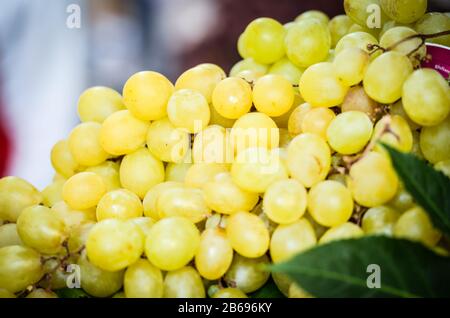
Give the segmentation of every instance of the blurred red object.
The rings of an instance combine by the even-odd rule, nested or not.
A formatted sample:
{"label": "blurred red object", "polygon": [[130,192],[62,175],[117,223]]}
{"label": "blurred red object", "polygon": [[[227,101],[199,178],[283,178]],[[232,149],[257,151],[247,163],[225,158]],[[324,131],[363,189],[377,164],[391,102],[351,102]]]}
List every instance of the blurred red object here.
{"label": "blurred red object", "polygon": [[11,155],[11,139],[7,127],[7,121],[2,111],[2,101],[0,95],[0,178],[6,175],[8,170],[8,166]]}

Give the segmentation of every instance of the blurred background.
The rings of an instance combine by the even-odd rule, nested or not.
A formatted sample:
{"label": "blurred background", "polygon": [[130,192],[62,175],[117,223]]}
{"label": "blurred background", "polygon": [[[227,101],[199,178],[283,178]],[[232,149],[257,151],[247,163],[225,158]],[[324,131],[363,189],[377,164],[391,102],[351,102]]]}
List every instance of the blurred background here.
{"label": "blurred background", "polygon": [[[2,0],[0,12],[0,176],[15,175],[26,179],[41,189],[50,182],[53,174],[50,162],[50,151],[54,143],[65,138],[78,121],[76,113],[77,99],[83,90],[94,85],[109,86],[121,92],[123,84],[130,75],[140,70],[154,70],[162,73],[173,81],[186,69],[200,63],[216,63],[228,72],[231,66],[239,60],[236,47],[237,38],[251,20],[263,16],[275,18],[282,23],[290,22],[303,11],[313,9],[322,10],[331,17],[343,13],[343,0],[135,0]],[[429,11],[450,11],[450,0],[429,0]]]}

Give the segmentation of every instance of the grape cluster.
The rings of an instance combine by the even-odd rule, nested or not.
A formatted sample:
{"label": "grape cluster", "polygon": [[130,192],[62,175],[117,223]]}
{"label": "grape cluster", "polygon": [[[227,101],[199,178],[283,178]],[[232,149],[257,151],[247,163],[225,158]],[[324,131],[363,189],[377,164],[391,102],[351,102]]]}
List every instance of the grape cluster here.
{"label": "grape cluster", "polygon": [[[330,19],[320,11],[307,11],[285,25],[269,18],[259,18],[251,22],[239,38],[237,48],[243,59],[233,66],[228,76],[218,65],[202,64],[185,71],[174,84],[157,72],[145,71],[132,75],[125,84],[122,95],[107,87],[91,87],[79,97],[78,112],[81,123],[64,139],[54,145],[50,157],[56,173],[52,183],[41,192],[20,177],[4,177],[0,182],[0,297],[57,297],[53,290],[67,287],[70,265],[80,269],[81,289],[96,297],[244,297],[262,287],[271,276],[262,265],[281,262],[306,249],[335,240],[371,235],[387,235],[415,240],[446,254],[438,244],[441,237],[426,214],[403,188],[380,141],[402,151],[417,154],[450,176],[450,92],[448,84],[435,70],[419,68],[420,61],[426,57],[426,46],[415,38],[399,43],[403,39],[419,32],[431,33],[449,29],[450,16],[439,13],[425,13],[427,1],[345,0],[346,14]],[[290,297],[311,297],[285,275],[271,274],[281,292]],[[382,9],[382,27],[370,30],[365,23],[369,4],[379,4]],[[449,36],[442,36],[432,40],[449,46]]]}

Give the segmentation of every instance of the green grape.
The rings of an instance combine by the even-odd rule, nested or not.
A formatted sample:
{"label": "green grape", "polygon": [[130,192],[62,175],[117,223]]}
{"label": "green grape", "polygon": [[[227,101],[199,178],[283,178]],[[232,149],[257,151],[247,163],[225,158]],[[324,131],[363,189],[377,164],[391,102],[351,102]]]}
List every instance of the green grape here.
{"label": "green grape", "polygon": [[[369,10],[373,5],[380,9],[380,0],[344,0],[344,8],[346,15],[352,19],[353,21],[361,26],[366,27],[371,19],[371,15],[373,15],[375,11]],[[380,27],[383,25],[387,18],[383,11],[377,9],[376,13],[380,12]]]}
{"label": "green grape", "polygon": [[140,259],[126,269],[124,280],[124,290],[126,298],[162,298],[164,290],[163,276],[160,270],[149,262],[148,260]]}
{"label": "green grape", "polygon": [[123,187],[133,192],[143,199],[150,188],[159,183],[163,182],[165,174],[163,163],[150,153],[150,151],[146,148],[142,148],[134,152],[125,156],[122,161],[120,168],[120,180]]}
{"label": "green grape", "polygon": [[316,63],[326,60],[331,46],[331,37],[327,25],[315,19],[304,19],[289,28],[284,41],[284,46],[286,50],[286,55],[292,63],[300,67],[307,67]]}
{"label": "green grape", "polygon": [[185,179],[186,174],[192,164],[193,163],[186,163],[183,162],[179,163],[168,163],[166,167],[165,174],[165,181],[171,181],[183,183]]}
{"label": "green grape", "polygon": [[310,104],[306,103],[304,103],[294,108],[288,120],[288,129],[289,133],[293,136],[297,136],[298,135],[302,132],[301,129],[302,123],[305,115],[313,108]]}
{"label": "green grape", "polygon": [[283,56],[283,58],[277,61],[272,65],[271,66],[268,71],[269,74],[280,75],[284,77],[287,80],[293,85],[297,85],[304,71],[304,69],[298,67],[287,58]]}
{"label": "green grape", "polygon": [[325,107],[315,107],[306,113],[303,118],[301,125],[301,131],[304,133],[311,133],[316,134],[325,139],[327,138],[326,135],[328,127],[333,120],[336,116],[334,112],[330,109]]}
{"label": "green grape", "polygon": [[427,0],[380,0],[381,7],[388,17],[396,21],[402,23],[411,23],[416,21],[422,17],[425,13],[427,8]]}
{"label": "green grape", "polygon": [[139,227],[142,231],[143,232],[145,237],[147,237],[149,233],[151,228],[156,222],[156,221],[149,217],[135,217],[137,218],[132,218],[128,220],[128,221],[133,223],[139,226]]}
{"label": "green grape", "polygon": [[400,100],[395,103],[391,105],[390,104],[389,113],[392,115],[398,115],[402,117],[408,124],[412,131],[418,130],[421,126],[412,121],[409,117],[404,109],[402,100]]}
{"label": "green grape", "polygon": [[118,292],[111,297],[113,298],[126,298],[125,294],[122,290],[121,292]]}
{"label": "green grape", "polygon": [[397,26],[399,27],[394,27],[386,31],[380,39],[380,45],[384,48],[388,48],[392,47],[392,50],[407,55],[411,53],[418,48],[420,48],[413,53],[415,54],[411,57],[411,61],[414,66],[419,66],[422,59],[426,57],[427,50],[425,45],[421,45],[421,38],[416,38],[408,40],[398,45],[396,44],[405,39],[418,33],[411,28],[402,26]]}
{"label": "green grape", "polygon": [[364,235],[363,230],[357,225],[353,223],[347,222],[340,225],[333,227],[326,231],[320,239],[318,244],[328,243],[337,240],[341,240],[354,238],[358,238]]}
{"label": "green grape", "polygon": [[239,153],[232,165],[231,172],[232,179],[235,184],[242,189],[250,192],[261,193],[266,191],[271,184],[279,180],[287,179],[288,175],[287,170],[281,159],[279,149],[274,149],[270,151],[264,148],[247,148]]}
{"label": "green grape", "polygon": [[122,110],[112,114],[106,118],[102,125],[100,133],[100,141],[101,145],[106,152],[112,155],[123,155],[131,153],[135,151],[143,145],[145,144],[147,132],[150,124],[146,121],[140,120],[136,118],[127,110]]}
{"label": "green grape", "polygon": [[259,18],[252,21],[245,29],[245,36],[243,40],[243,48],[247,53],[250,56],[257,62],[265,64],[272,64],[284,56],[285,52],[283,43],[286,32],[283,26],[276,20],[269,18]]}
{"label": "green grape", "polygon": [[201,234],[199,247],[195,256],[195,266],[201,276],[209,280],[216,280],[223,276],[230,266],[233,258],[233,250],[224,230],[216,227],[217,228],[208,228]]}
{"label": "green grape", "polygon": [[94,223],[85,223],[76,228],[71,231],[70,236],[68,240],[67,246],[70,253],[75,254],[80,252],[85,246],[90,231],[94,225]]}
{"label": "green grape", "polygon": [[292,283],[289,288],[288,294],[288,298],[312,298],[312,296],[299,286],[295,283]]}
{"label": "green grape", "polygon": [[248,51],[246,47],[245,46],[245,32],[238,37],[237,45],[237,49],[240,56],[244,59],[249,57],[250,56]]}
{"label": "green grape", "polygon": [[288,146],[287,153],[287,165],[290,176],[299,181],[307,188],[309,188],[320,181],[325,179],[330,169],[331,161],[331,156],[330,149],[325,140],[316,134],[304,133],[295,137]]}
{"label": "green grape", "polygon": [[342,103],[348,91],[349,87],[345,85],[340,81],[335,72],[333,64],[329,62],[323,62],[311,66],[304,72],[300,80],[299,86],[300,92],[305,101],[315,107],[331,107],[339,105]]}
{"label": "green grape", "polygon": [[130,191],[125,189],[119,189],[107,193],[102,197],[97,206],[96,211],[96,216],[98,221],[110,218],[127,219],[143,216],[143,208],[142,203],[137,195]]}
{"label": "green grape", "polygon": [[328,24],[328,27],[330,32],[332,43],[331,47],[334,48],[342,37],[348,34],[349,30],[353,24],[352,20],[347,16],[345,15],[338,15],[333,18],[332,18]]}
{"label": "green grape", "polygon": [[122,99],[122,96],[116,91],[110,88],[101,86],[95,86],[84,91],[79,98],[77,108],[79,118],[83,122],[95,122],[102,123],[108,116],[117,111],[125,109]]}
{"label": "green grape", "polygon": [[450,159],[450,115],[446,120],[435,126],[429,127],[424,127],[420,134],[420,148],[425,158],[433,164],[441,161]]}
{"label": "green grape", "polygon": [[[432,34],[441,32],[446,31],[450,29],[450,16],[443,13],[437,12],[429,12],[424,15],[417,21],[415,25],[415,29],[418,33],[425,34]],[[447,46],[450,46],[450,35],[446,35],[438,37],[427,39],[427,42],[435,43]]]}
{"label": "green grape", "polygon": [[93,166],[98,165],[105,161],[108,157],[108,153],[104,151],[100,143],[100,133],[102,126],[100,123],[94,122],[86,122],[80,124],[73,129],[68,138],[69,147],[73,157],[80,166]]}
{"label": "green grape", "polygon": [[250,71],[255,74],[257,74],[260,76],[264,75],[268,72],[269,66],[261,63],[256,62],[253,58],[248,57],[238,62],[231,68],[230,73],[229,72],[230,77],[234,77],[243,72],[244,71]]}
{"label": "green grape", "polygon": [[284,27],[286,31],[290,31],[289,30],[292,26],[296,24],[296,23],[295,21],[291,21],[286,23],[282,26]]}
{"label": "green grape", "polygon": [[151,153],[161,161],[170,162],[181,162],[186,155],[190,146],[190,136],[188,132],[183,129],[176,128],[166,117],[165,118],[152,122],[148,130],[147,137],[147,146]]}
{"label": "green grape", "polygon": [[112,272],[121,270],[137,261],[141,255],[144,249],[144,236],[138,225],[118,219],[106,219],[95,224],[89,232],[86,243],[86,249],[88,258],[91,263],[103,270]]}
{"label": "green grape", "polygon": [[[413,143],[413,139],[412,132],[406,120],[402,117],[398,115],[385,115],[381,120],[376,123],[374,130],[372,140],[385,143],[401,151],[405,152],[409,152],[412,148]],[[376,150],[385,151],[383,147],[377,144],[375,148]]]}
{"label": "green grape", "polygon": [[304,21],[302,20],[311,19],[315,19],[324,24],[328,24],[329,20],[329,18],[324,12],[317,10],[310,10],[303,12],[303,13],[296,17],[295,22]]}
{"label": "green grape", "polygon": [[266,254],[257,258],[250,258],[244,257],[238,254],[234,254],[233,261],[229,269],[223,278],[228,286],[239,289],[244,293],[250,293],[256,291],[264,285],[270,277],[270,273],[262,267],[270,262]]}
{"label": "green grape", "polygon": [[65,226],[69,233],[70,233],[76,228],[83,224],[96,222],[95,208],[93,208],[86,210],[75,210],[71,208],[63,201],[57,203],[51,208],[51,212],[55,215],[61,220],[62,220]]}
{"label": "green grape", "polygon": [[413,25],[411,24],[406,24],[397,22],[393,20],[388,20],[383,26],[380,32],[379,36],[380,40],[382,36],[389,30],[395,27],[403,26],[404,27],[413,28]]}
{"label": "green grape", "polygon": [[401,214],[392,208],[388,206],[378,206],[368,209],[364,214],[362,220],[362,227],[363,231],[367,234],[372,234],[392,236],[395,224],[401,215]]}
{"label": "green grape", "polygon": [[219,114],[212,104],[209,104],[210,112],[210,125],[219,125],[225,128],[231,128],[233,125],[235,121],[236,120],[232,119],[226,118]]}
{"label": "green grape", "polygon": [[151,71],[142,71],[131,76],[126,82],[123,88],[123,102],[133,115],[137,118],[145,121],[162,119],[167,115],[166,108],[168,100],[174,89],[173,84],[165,77],[159,73]]}
{"label": "green grape", "polygon": [[69,178],[65,183],[63,187],[63,199],[70,207],[76,210],[86,210],[96,206],[101,198],[106,192],[106,186],[101,177],[92,172],[81,172]]}
{"label": "green grape", "polygon": [[377,39],[379,38],[379,34],[381,33],[380,28],[372,28],[372,29],[365,26],[364,27],[358,24],[353,24],[348,31],[347,35],[348,34],[349,34],[357,32],[362,32],[367,33],[371,35]]}
{"label": "green grape", "polygon": [[67,229],[63,220],[58,217],[48,208],[43,206],[36,205],[24,209],[19,217],[17,221],[17,231],[21,239],[24,244],[35,249],[41,253],[48,254],[52,254],[60,252],[62,248],[62,244],[67,237]]}
{"label": "green grape", "polygon": [[46,187],[42,191],[41,193],[43,198],[42,202],[45,206],[50,207],[51,207],[58,202],[62,201],[63,200],[62,195],[62,189],[65,182],[64,180],[59,180],[54,182],[53,182]]}
{"label": "green grape", "polygon": [[259,197],[257,193],[246,191],[238,187],[233,181],[229,172],[218,173],[211,181],[204,183],[203,190],[207,205],[213,210],[219,213],[228,214],[232,214],[241,211],[250,211],[257,204]]}
{"label": "green grape", "polygon": [[413,121],[422,126],[434,126],[444,121],[450,112],[450,92],[447,81],[436,71],[432,69],[420,69],[415,71],[405,82],[403,88],[403,105],[407,114]]}
{"label": "green grape", "polygon": [[336,45],[335,52],[336,55],[342,51],[347,48],[358,48],[367,52],[370,53],[368,46],[369,44],[374,45],[378,44],[377,39],[372,35],[368,33],[364,32],[354,32],[346,35],[340,39]]}
{"label": "green grape", "polygon": [[214,293],[211,298],[248,298],[246,294],[239,289],[235,288],[223,288]]}
{"label": "green grape", "polygon": [[8,176],[0,179],[0,219],[4,221],[16,222],[23,209],[27,207],[41,203],[43,198],[40,192],[32,185],[19,177]]}
{"label": "green grape", "polygon": [[214,180],[216,175],[223,173],[230,171],[229,170],[228,166],[224,164],[214,163],[194,163],[188,170],[185,177],[185,184],[190,187],[193,187],[202,189],[206,183]]}
{"label": "green grape", "polygon": [[112,295],[122,288],[123,283],[124,279],[124,270],[111,272],[112,271],[105,271],[91,263],[87,258],[86,253],[82,253],[82,254],[79,258],[77,263],[80,269],[81,284],[81,288],[89,294],[95,297],[107,297]]}
{"label": "green grape", "polygon": [[64,140],[59,140],[53,147],[51,151],[51,163],[56,172],[62,175],[63,177],[68,178],[75,174],[79,167],[79,166],[72,154],[69,145],[68,141]]}
{"label": "green grape", "polygon": [[[365,73],[363,82],[365,91],[370,97],[378,102],[388,104],[393,103],[402,97],[402,89],[403,85],[413,71],[413,67],[411,61],[404,55],[395,51],[391,51],[381,55],[370,63]],[[403,97],[405,97],[405,93],[403,91]]]}
{"label": "green grape", "polygon": [[229,77],[218,83],[213,92],[212,97],[212,103],[217,112],[222,116],[231,119],[236,119],[249,112],[252,105],[252,90],[250,85],[244,80],[238,77]]}
{"label": "green grape", "polygon": [[299,182],[293,179],[286,180],[282,180],[274,183],[267,189],[263,199],[263,211],[269,218],[271,220],[279,224],[288,224],[294,222],[302,217],[305,212],[307,203],[307,192],[303,185]]}
{"label": "green grape", "polygon": [[159,213],[156,205],[160,194],[167,189],[174,187],[183,187],[183,183],[171,181],[165,181],[167,182],[159,183],[149,189],[145,196],[143,201],[144,215],[151,218],[155,220],[159,220]]}
{"label": "green grape", "polygon": [[313,228],[308,220],[303,218],[291,224],[283,224],[278,226],[273,233],[270,244],[270,254],[273,262],[278,263],[286,260],[298,253],[312,247],[316,244],[316,236]]}
{"label": "green grape", "polygon": [[347,182],[355,201],[362,206],[373,207],[385,204],[395,196],[398,188],[398,178],[388,158],[383,154],[376,152],[369,152],[358,161],[352,165]]}
{"label": "green grape", "polygon": [[248,212],[237,212],[227,218],[226,227],[226,231],[228,239],[231,245],[236,252],[245,257],[254,258],[260,257],[266,253],[269,247],[269,242],[270,238],[269,233],[262,220],[257,216]]}
{"label": "green grape", "polygon": [[202,190],[195,188],[191,188],[184,186],[174,187],[167,188],[159,194],[156,203],[156,210],[158,211],[160,220],[167,217],[184,217],[188,219],[193,223],[197,223],[205,219],[209,215],[211,214],[211,210],[208,206],[203,193]]}
{"label": "green grape", "polygon": [[285,274],[280,273],[276,272],[272,272],[272,274],[271,275],[274,282],[278,288],[284,295],[284,296],[288,297],[288,294],[289,288],[292,283],[293,282],[291,278]]}
{"label": "green grape", "polygon": [[31,248],[22,246],[8,246],[0,248],[0,288],[3,288],[12,293],[18,292],[33,284],[37,283],[40,280],[44,273],[41,261],[41,256]]}
{"label": "green grape", "polygon": [[199,231],[191,221],[182,217],[167,217],[153,225],[146,239],[145,249],[145,253],[150,262],[159,268],[168,271],[179,269],[188,264],[193,258],[199,246],[200,238]]}
{"label": "green grape", "polygon": [[232,144],[236,154],[248,148],[255,147],[263,147],[268,149],[277,148],[279,144],[279,131],[275,122],[267,115],[259,112],[251,112],[240,117],[234,124],[230,134]]}
{"label": "green grape", "polygon": [[210,110],[206,99],[200,92],[190,89],[178,89],[170,98],[167,107],[168,116],[171,123],[176,127],[185,129],[191,133],[196,133],[200,131],[208,125],[210,118]]}
{"label": "green grape", "polygon": [[336,181],[327,180],[319,183],[312,187],[308,194],[308,211],[314,220],[321,225],[329,227],[334,227],[342,224],[348,221],[352,214],[354,206],[350,190],[347,187]]}
{"label": "green grape", "polygon": [[412,196],[405,190],[404,186],[400,183],[399,184],[398,190],[397,192],[393,199],[387,203],[387,205],[397,211],[402,212],[406,211],[414,205],[414,200]]}
{"label": "green grape", "polygon": [[89,167],[84,172],[91,172],[95,173],[101,177],[103,181],[106,186],[107,192],[121,188],[119,172],[120,164],[116,162],[111,161],[107,161],[97,166]]}
{"label": "green grape", "polygon": [[368,96],[364,90],[363,86],[355,86],[350,88],[341,106],[341,112],[355,111],[366,113],[373,122],[377,116],[377,111],[379,108],[379,104]]}
{"label": "green grape", "polygon": [[398,220],[394,227],[394,237],[404,238],[416,241],[419,241],[429,246],[433,246],[437,244],[441,237],[441,233],[436,229],[434,228],[432,223],[427,214],[422,208],[418,207],[414,207],[403,213]]}
{"label": "green grape", "polygon": [[283,76],[274,74],[268,74],[258,79],[253,88],[253,103],[258,111],[272,117],[280,116],[289,111],[294,102],[294,92],[292,88],[292,84],[286,79]]}
{"label": "green grape", "polygon": [[37,288],[30,292],[26,297],[27,298],[58,298],[58,296],[53,292],[52,291],[40,288]]}
{"label": "green grape", "polygon": [[[434,166],[435,169],[442,172],[443,173],[450,178],[450,159],[442,161],[436,163]],[[0,228],[1,230],[1,226]]]}
{"label": "green grape", "polygon": [[215,87],[218,83],[226,77],[225,73],[219,66],[214,64],[204,63],[187,70],[178,78],[175,84],[175,90],[188,89],[200,92],[206,99],[207,103],[211,103],[212,99],[212,94]]}
{"label": "green grape", "polygon": [[200,276],[196,270],[190,266],[186,266],[177,270],[171,271],[167,273],[164,279],[164,298],[205,298],[206,294],[204,286]]}
{"label": "green grape", "polygon": [[234,148],[231,142],[230,133],[223,127],[216,125],[212,125],[207,127],[195,136],[192,148],[193,163],[229,163],[233,161],[234,157]]}
{"label": "green grape", "polygon": [[13,293],[3,288],[0,288],[0,299],[12,298],[16,298],[16,295]]}
{"label": "green grape", "polygon": [[17,225],[14,223],[10,223],[6,224],[0,225],[0,248],[7,246],[18,245],[23,245],[23,244],[22,240],[21,240],[17,230]]}
{"label": "green grape", "polygon": [[353,47],[344,49],[337,54],[333,61],[334,70],[339,79],[344,85],[349,86],[353,86],[361,82],[363,79],[365,71],[369,62],[369,54],[359,48]]}

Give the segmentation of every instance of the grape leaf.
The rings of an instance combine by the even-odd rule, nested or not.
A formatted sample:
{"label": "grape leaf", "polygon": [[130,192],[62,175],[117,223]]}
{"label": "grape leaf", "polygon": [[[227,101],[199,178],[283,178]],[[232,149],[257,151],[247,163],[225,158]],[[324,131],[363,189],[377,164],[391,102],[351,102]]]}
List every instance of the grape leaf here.
{"label": "grape leaf", "polygon": [[285,297],[278,288],[272,279],[269,279],[267,283],[262,287],[256,291],[248,295],[251,298],[285,298]]}
{"label": "grape leaf", "polygon": [[60,298],[90,298],[90,297],[83,289],[79,288],[63,288],[54,291],[58,296]]}
{"label": "grape leaf", "polygon": [[389,153],[391,157],[393,165],[398,175],[401,179],[407,191],[413,196],[416,201],[429,215],[435,227],[438,228],[448,235],[450,235],[450,179],[441,172],[436,170],[430,166],[425,161],[418,159],[415,155],[400,152],[385,144],[383,145]]}
{"label": "grape leaf", "polygon": [[[450,258],[439,255],[419,243],[401,239],[397,239],[381,236],[368,236],[360,238],[336,241],[315,247],[297,255],[285,262],[269,266],[271,272],[280,272],[288,275],[304,289],[314,296],[319,297],[450,297]],[[369,266],[379,266],[379,288],[370,288],[368,283],[376,283],[376,271]]]}

